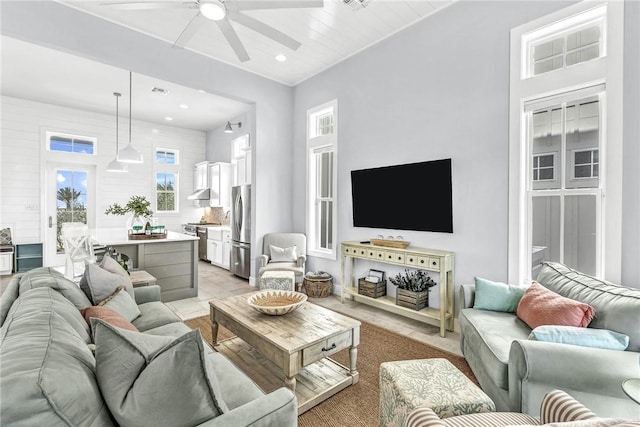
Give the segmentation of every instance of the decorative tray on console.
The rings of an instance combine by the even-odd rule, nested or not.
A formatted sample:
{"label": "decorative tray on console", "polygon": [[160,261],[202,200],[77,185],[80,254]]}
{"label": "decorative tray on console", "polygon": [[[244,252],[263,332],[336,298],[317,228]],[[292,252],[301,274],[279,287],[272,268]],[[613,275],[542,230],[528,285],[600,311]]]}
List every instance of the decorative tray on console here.
{"label": "decorative tray on console", "polygon": [[397,248],[405,249],[410,245],[410,241],[399,240],[377,239],[372,239],[370,240],[373,245]]}

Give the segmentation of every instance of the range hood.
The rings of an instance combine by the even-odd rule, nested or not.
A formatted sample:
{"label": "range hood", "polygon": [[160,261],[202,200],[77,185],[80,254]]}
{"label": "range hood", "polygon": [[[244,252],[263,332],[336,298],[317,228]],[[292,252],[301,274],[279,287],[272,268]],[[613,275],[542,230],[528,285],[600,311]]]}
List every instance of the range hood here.
{"label": "range hood", "polygon": [[209,188],[203,188],[205,189],[200,189],[196,190],[190,195],[188,197],[189,200],[207,200],[207,202],[210,198],[210,193],[211,193]]}

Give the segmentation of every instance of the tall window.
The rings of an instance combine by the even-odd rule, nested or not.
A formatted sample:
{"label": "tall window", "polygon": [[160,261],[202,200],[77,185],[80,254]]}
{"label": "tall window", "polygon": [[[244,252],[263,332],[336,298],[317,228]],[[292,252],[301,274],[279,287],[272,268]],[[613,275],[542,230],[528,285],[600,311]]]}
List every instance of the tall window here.
{"label": "tall window", "polygon": [[156,212],[178,212],[178,168],[178,151],[176,150],[157,148],[155,151],[155,172],[156,194]]}
{"label": "tall window", "polygon": [[337,100],[328,103],[309,110],[307,114],[307,181],[308,187],[307,230],[309,253],[316,256],[335,259],[337,252],[336,244],[337,234],[336,220],[337,216],[336,197],[336,189],[337,171],[336,162],[337,140]]}
{"label": "tall window", "polygon": [[[601,261],[600,242],[602,233],[600,224],[601,212],[601,188],[597,173],[593,177],[593,172],[597,170],[597,163],[593,163],[602,144],[600,102],[598,97],[604,95],[604,86],[591,88],[595,95],[584,98],[585,90],[577,94],[569,93],[549,99],[542,99],[525,105],[526,118],[530,123],[530,137],[527,142],[533,165],[528,194],[531,225],[529,239],[532,252],[543,251],[546,260],[555,261],[565,264],[591,275],[597,275]],[[536,154],[549,149],[559,153],[557,171],[558,179],[553,179],[553,156]],[[542,165],[550,165],[552,173],[544,172],[550,170]],[[532,265],[532,276],[534,276],[536,265]],[[580,176],[576,179],[576,170]]]}
{"label": "tall window", "polygon": [[589,274],[617,282],[621,275],[622,207],[622,127],[623,97],[622,88],[624,7],[616,1],[580,2],[513,29],[511,33],[509,225],[509,281],[527,283],[536,277],[543,261],[555,261]]}

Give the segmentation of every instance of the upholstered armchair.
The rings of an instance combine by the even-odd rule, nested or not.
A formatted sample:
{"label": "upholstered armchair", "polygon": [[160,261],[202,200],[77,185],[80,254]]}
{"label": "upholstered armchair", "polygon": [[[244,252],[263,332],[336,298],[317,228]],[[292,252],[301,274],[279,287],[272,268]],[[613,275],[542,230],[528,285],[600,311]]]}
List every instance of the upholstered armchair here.
{"label": "upholstered armchair", "polygon": [[262,254],[259,258],[260,264],[258,275],[259,277],[266,271],[272,271],[276,270],[283,271],[294,271],[296,283],[302,283],[305,274],[306,254],[306,236],[302,233],[269,233],[264,235],[263,240],[263,249]]}

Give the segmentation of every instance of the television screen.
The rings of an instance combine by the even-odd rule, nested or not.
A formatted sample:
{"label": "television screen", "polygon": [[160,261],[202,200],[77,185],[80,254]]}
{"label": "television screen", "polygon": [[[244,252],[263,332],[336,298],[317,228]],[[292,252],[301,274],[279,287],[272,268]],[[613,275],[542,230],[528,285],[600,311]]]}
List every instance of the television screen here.
{"label": "television screen", "polygon": [[439,160],[351,171],[353,214],[354,227],[364,227],[453,233],[451,158]]}

